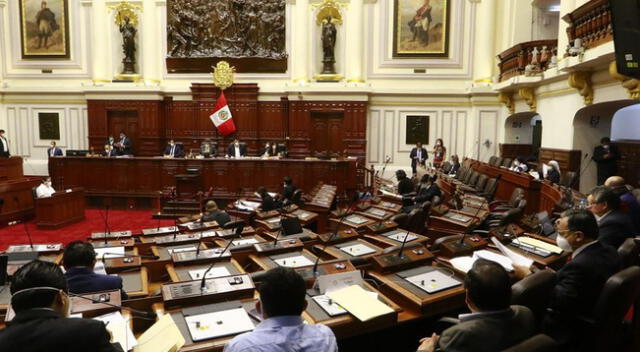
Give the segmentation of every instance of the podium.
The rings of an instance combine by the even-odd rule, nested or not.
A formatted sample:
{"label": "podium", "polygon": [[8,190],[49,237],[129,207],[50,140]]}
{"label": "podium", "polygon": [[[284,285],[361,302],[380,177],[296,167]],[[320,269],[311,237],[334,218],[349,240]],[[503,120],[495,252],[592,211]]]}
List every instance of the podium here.
{"label": "podium", "polygon": [[56,192],[50,197],[36,199],[35,203],[36,207],[36,224],[38,228],[55,229],[77,222],[82,221],[85,217],[84,211],[85,209],[85,193],[83,188],[74,188]]}

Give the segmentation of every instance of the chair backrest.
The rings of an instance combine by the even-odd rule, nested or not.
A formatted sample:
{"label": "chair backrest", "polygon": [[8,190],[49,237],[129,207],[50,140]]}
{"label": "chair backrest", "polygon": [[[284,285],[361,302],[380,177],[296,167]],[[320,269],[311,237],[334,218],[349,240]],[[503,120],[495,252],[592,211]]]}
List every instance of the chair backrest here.
{"label": "chair backrest", "polygon": [[[518,208],[514,208],[507,210],[504,214],[504,216],[500,219],[499,226],[504,226],[519,221],[522,216],[524,207],[522,208],[516,207]],[[524,203],[526,205],[526,200],[522,200]]]}
{"label": "chair backrest", "polygon": [[567,171],[569,172],[564,172],[561,177],[560,184],[561,185],[565,187],[571,187],[574,183],[575,180],[577,176],[577,173],[573,171]]}
{"label": "chair backrest", "polygon": [[470,186],[474,186],[476,183],[480,175],[477,171],[473,171],[471,174],[471,175],[467,181],[466,184]]}
{"label": "chair backrest", "polygon": [[[617,273],[609,278],[602,289],[594,310],[594,316],[596,324],[593,330],[595,342],[595,346],[597,351],[617,350],[611,346],[615,346],[621,342],[622,322],[624,317],[632,305],[638,306],[640,298],[640,266],[632,266]],[[636,308],[636,315],[640,311]],[[639,319],[637,316],[633,319]]]}
{"label": "chair backrest", "polygon": [[441,204],[442,204],[442,197],[438,196],[434,196],[431,201],[431,202],[433,206],[437,206]]}
{"label": "chair backrest", "polygon": [[303,193],[301,189],[296,189],[293,193],[293,194],[291,198],[291,202],[294,204],[299,205],[299,203],[301,203]]}
{"label": "chair backrest", "polygon": [[516,345],[502,351],[503,352],[555,352],[560,351],[560,347],[552,338],[547,335],[543,334],[538,334]]}
{"label": "chair backrest", "polygon": [[32,196],[34,200],[38,198],[37,195],[37,187],[39,186],[36,186],[32,187]]}
{"label": "chair backrest", "polygon": [[432,250],[439,250],[444,242],[451,240],[458,240],[458,241],[465,235],[463,234],[454,234],[456,235],[451,235],[440,237],[434,241],[430,248]]}
{"label": "chair backrest", "polygon": [[445,161],[442,165],[442,170],[443,172],[448,174],[451,171],[452,165],[449,161]]}
{"label": "chair backrest", "polygon": [[398,227],[405,230],[407,229],[407,224],[409,219],[409,215],[405,213],[400,213],[393,216],[392,216],[390,220],[393,221],[398,224]]}
{"label": "chair backrest", "polygon": [[510,199],[509,198],[508,205],[511,207],[517,207],[519,203],[520,200],[524,198],[524,191],[522,188],[516,187],[512,192]]}
{"label": "chair backrest", "polygon": [[483,190],[488,180],[488,178],[486,175],[482,174],[478,177],[478,179],[475,185],[475,186],[477,190]]}
{"label": "chair backrest", "polygon": [[500,166],[509,167],[510,167],[513,161],[511,158],[504,158],[502,161],[502,162]]}
{"label": "chair backrest", "polygon": [[504,158],[500,157],[498,157],[498,158],[495,165],[497,167],[501,166],[504,160]]}
{"label": "chair backrest", "polygon": [[640,245],[636,239],[632,238],[627,238],[623,243],[618,249],[618,254],[621,259],[623,263],[623,267],[625,268],[633,265],[637,265],[638,263],[640,252]]}
{"label": "chair backrest", "polygon": [[512,289],[511,304],[526,306],[533,312],[539,326],[545,314],[551,294],[555,285],[555,281],[556,273],[549,270],[542,270],[528,276],[512,285]]}
{"label": "chair backrest", "polygon": [[488,179],[485,185],[483,192],[485,197],[490,201],[492,200],[494,196],[497,189],[497,179],[495,178],[491,178],[489,179]]}
{"label": "chair backrest", "polygon": [[230,221],[226,223],[223,227],[223,229],[229,229],[236,228],[240,225],[242,224],[244,227],[245,221],[243,220],[238,220],[234,221]]}
{"label": "chair backrest", "polygon": [[489,158],[488,164],[495,166],[496,166],[496,162],[498,161],[498,157],[494,155]]}
{"label": "chair backrest", "polygon": [[426,215],[424,211],[420,208],[418,208],[413,210],[408,214],[407,230],[419,234],[423,234],[425,229]]}

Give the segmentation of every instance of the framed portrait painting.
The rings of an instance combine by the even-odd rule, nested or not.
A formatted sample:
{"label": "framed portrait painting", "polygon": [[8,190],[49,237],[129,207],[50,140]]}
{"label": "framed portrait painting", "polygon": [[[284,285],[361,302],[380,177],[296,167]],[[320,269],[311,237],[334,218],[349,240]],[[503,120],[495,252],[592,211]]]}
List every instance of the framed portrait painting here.
{"label": "framed portrait painting", "polygon": [[425,145],[429,144],[429,121],[430,117],[427,115],[407,115],[406,118],[406,135],[405,144],[416,144],[418,141]]}
{"label": "framed portrait painting", "polygon": [[20,11],[21,39],[22,59],[57,58],[63,59],[70,57],[69,49],[68,10],[68,0],[18,0]]}
{"label": "framed portrait painting", "polygon": [[393,53],[393,57],[448,57],[449,41],[449,26],[450,0],[394,0]]}

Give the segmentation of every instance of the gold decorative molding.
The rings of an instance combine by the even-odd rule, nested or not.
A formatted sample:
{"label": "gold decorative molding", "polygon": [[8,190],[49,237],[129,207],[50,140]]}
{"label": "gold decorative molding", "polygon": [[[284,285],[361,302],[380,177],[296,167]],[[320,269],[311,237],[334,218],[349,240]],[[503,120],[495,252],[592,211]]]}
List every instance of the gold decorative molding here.
{"label": "gold decorative molding", "polygon": [[213,71],[212,75],[214,84],[222,90],[224,90],[232,85],[234,81],[235,68],[230,66],[228,62],[224,61],[219,61],[214,68],[212,67]]}
{"label": "gold decorative molding", "polygon": [[609,74],[615,79],[621,82],[622,87],[626,88],[631,99],[640,100],[640,80],[636,79],[620,74],[617,70],[616,62],[612,61],[609,66]]}
{"label": "gold decorative molding", "polygon": [[365,83],[365,80],[361,78],[349,78],[351,79],[347,79],[347,83]]}
{"label": "gold decorative molding", "polygon": [[124,0],[115,5],[109,5],[108,9],[115,12],[115,16],[114,20],[117,26],[121,26],[125,18],[129,18],[130,23],[134,26],[137,26],[139,22],[138,16],[136,12],[142,12],[142,7],[138,5],[128,2],[128,0]]}
{"label": "gold decorative molding", "polygon": [[520,88],[518,91],[518,95],[526,102],[530,109],[530,111],[535,112],[537,108],[537,102],[536,100],[535,91],[533,87],[523,87],[525,88]]}
{"label": "gold decorative molding", "polygon": [[574,71],[569,74],[568,80],[568,85],[573,88],[577,89],[578,93],[584,98],[584,105],[591,105],[593,102],[594,94],[593,85],[591,79],[592,73],[587,71]]}
{"label": "gold decorative molding", "polygon": [[500,103],[504,104],[507,108],[510,114],[514,114],[515,112],[515,105],[513,99],[512,93],[510,92],[500,92],[498,96],[498,99]]}
{"label": "gold decorative molding", "polygon": [[[320,25],[322,20],[328,14],[335,18],[334,15],[336,13],[340,20],[340,24],[342,24],[342,18],[339,9],[349,9],[349,3],[347,2],[335,0],[323,0],[316,3],[312,3],[309,5],[312,11],[314,11],[319,8],[320,8],[317,18]],[[324,17],[320,17],[321,12],[324,16]]]}

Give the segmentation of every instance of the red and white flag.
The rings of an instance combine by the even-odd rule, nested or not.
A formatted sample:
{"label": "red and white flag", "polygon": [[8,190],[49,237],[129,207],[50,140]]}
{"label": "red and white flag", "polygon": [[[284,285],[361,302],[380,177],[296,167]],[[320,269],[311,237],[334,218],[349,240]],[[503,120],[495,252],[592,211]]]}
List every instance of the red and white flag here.
{"label": "red and white flag", "polygon": [[232,118],[232,115],[223,92],[222,91],[217,100],[214,112],[210,117],[211,120],[222,136],[226,136],[235,132],[236,128]]}

